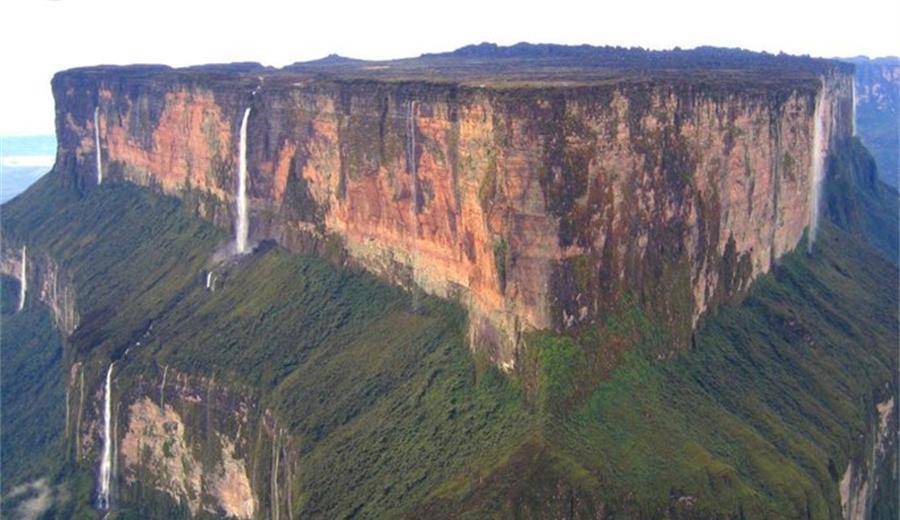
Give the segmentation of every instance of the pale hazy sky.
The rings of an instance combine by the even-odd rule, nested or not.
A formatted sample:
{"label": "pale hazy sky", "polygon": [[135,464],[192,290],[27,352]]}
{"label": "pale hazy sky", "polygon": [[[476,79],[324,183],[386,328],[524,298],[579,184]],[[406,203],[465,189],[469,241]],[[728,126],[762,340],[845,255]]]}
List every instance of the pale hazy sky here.
{"label": "pale hazy sky", "polygon": [[818,1],[764,0],[573,1],[569,0],[494,2],[489,0],[389,1],[352,2],[332,0],[278,2],[267,0],[237,2],[196,0],[2,0],[0,8],[0,38],[2,69],[0,104],[0,135],[53,133],[53,105],[49,82],[54,71],[93,64],[158,63],[177,65],[233,61],[256,61],[276,66],[335,53],[352,57],[372,59],[396,58],[446,50],[484,41],[508,44],[520,42],[638,46],[656,49],[711,45],[819,56],[900,55],[900,0],[822,0]]}

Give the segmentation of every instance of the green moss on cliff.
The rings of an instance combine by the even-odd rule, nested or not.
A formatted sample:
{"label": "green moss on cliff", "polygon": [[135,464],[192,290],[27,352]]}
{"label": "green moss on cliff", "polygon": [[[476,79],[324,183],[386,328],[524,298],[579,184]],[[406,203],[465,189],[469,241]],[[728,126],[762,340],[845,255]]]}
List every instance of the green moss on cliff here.
{"label": "green moss on cliff", "polygon": [[[488,214],[498,194],[497,162],[496,152],[491,148],[486,149],[486,167],[479,185],[478,195],[482,210]],[[470,164],[469,168],[474,170],[475,166]]]}
{"label": "green moss on cliff", "polygon": [[495,238],[493,245],[494,261],[497,271],[497,275],[499,280],[501,293],[505,291],[507,278],[507,273],[509,246],[507,240],[504,238]]}

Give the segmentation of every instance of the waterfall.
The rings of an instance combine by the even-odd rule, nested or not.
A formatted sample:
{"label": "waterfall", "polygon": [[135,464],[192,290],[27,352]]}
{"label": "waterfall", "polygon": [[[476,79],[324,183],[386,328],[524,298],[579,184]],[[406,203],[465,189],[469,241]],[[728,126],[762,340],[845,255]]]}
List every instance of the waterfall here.
{"label": "waterfall", "polygon": [[70,426],[70,384],[72,379],[70,376],[67,381],[66,387],[65,398],[65,433],[64,438],[67,443],[68,441]]}
{"label": "waterfall", "polygon": [[[414,224],[417,222],[416,216],[417,212],[418,197],[417,174],[416,140],[415,135],[416,130],[415,115],[415,101],[410,101],[408,105],[407,118],[407,165],[412,181],[412,190],[413,198],[412,203]],[[415,228],[419,227],[415,224]]]}
{"label": "waterfall", "polygon": [[273,520],[278,520],[279,516],[278,481],[278,471],[280,450],[279,448],[280,430],[277,429],[277,422],[275,422],[274,427],[272,446],[273,451],[272,456],[273,464],[271,477],[271,497],[272,507],[271,516]]}
{"label": "waterfall", "polygon": [[167,364],[164,368],[161,385],[160,386],[160,409],[164,411],[164,392],[166,381],[168,367]]}
{"label": "waterfall", "polygon": [[84,403],[84,365],[81,363],[80,372],[79,406],[76,418],[76,423],[74,435],[75,435],[75,440],[76,460],[80,459],[81,455],[80,442],[78,442],[78,436],[81,431],[81,426]]}
{"label": "waterfall", "polygon": [[851,79],[852,90],[852,106],[851,115],[852,135],[855,136],[857,135],[857,123],[856,118],[857,104],[857,100],[856,83],[855,79]]}
{"label": "waterfall", "polygon": [[103,510],[109,509],[110,486],[112,462],[112,447],[113,443],[111,427],[111,386],[113,367],[115,362],[111,362],[109,366],[106,376],[104,395],[104,428],[102,457],[100,466],[98,500],[98,509]]}
{"label": "waterfall", "polygon": [[18,306],[18,311],[22,311],[24,308],[27,289],[27,247],[23,245],[21,253],[21,271],[20,290]]}
{"label": "waterfall", "polygon": [[212,271],[208,271],[206,277],[206,281],[205,286],[207,290],[212,291],[212,278],[213,274]]}
{"label": "waterfall", "polygon": [[825,131],[823,121],[824,97],[824,87],[816,99],[814,118],[814,130],[811,155],[810,181],[811,185],[809,233],[808,242],[808,251],[811,251],[817,235],[818,221],[820,217],[821,189],[823,184],[825,151]]}
{"label": "waterfall", "polygon": [[97,184],[101,184],[103,179],[102,164],[99,127],[99,107],[95,107],[94,116],[94,127],[96,162]]}
{"label": "waterfall", "polygon": [[236,252],[239,254],[246,252],[248,236],[248,215],[246,195],[247,167],[246,152],[247,148],[246,144],[247,124],[251,109],[247,107],[244,112],[240,129],[239,162],[238,190],[237,195],[237,216],[235,236]]}
{"label": "waterfall", "polygon": [[416,123],[415,118],[416,102],[410,99],[408,106],[407,115],[407,165],[411,177],[412,191],[412,205],[411,203],[413,228],[412,233],[411,263],[412,275],[412,288],[413,294],[412,303],[414,311],[418,311],[419,306],[415,272],[416,268],[417,258],[418,222],[418,190],[417,167],[416,144]]}

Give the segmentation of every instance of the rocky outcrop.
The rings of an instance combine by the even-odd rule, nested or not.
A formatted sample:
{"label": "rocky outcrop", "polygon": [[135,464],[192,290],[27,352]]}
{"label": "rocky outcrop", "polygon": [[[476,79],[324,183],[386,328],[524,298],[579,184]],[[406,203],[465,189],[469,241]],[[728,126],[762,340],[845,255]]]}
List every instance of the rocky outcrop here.
{"label": "rocky outcrop", "polygon": [[197,213],[227,228],[233,227],[237,186],[238,132],[243,110],[251,107],[248,128],[250,239],[273,239],[293,250],[343,251],[346,259],[389,280],[463,302],[470,310],[470,337],[501,367],[515,367],[523,332],[538,329],[573,330],[590,325],[625,296],[633,297],[674,332],[673,350],[685,344],[705,310],[737,294],[801,241],[815,211],[816,158],[826,155],[831,142],[851,134],[851,76],[847,69],[822,61],[814,71],[803,69],[774,79],[686,72],[675,77],[619,77],[587,81],[478,82],[464,78],[436,82],[368,77],[365,62],[326,76],[327,65],[278,71],[247,66],[235,69],[101,68],[66,71],[53,78],[59,147],[56,168],[71,173],[72,183],[89,190],[96,182],[94,111],[99,107],[99,139],[105,179],[133,181],[185,199]]}
{"label": "rocky outcrop", "polygon": [[856,460],[851,460],[846,469],[840,482],[841,507],[844,520],[865,520],[872,517],[873,501],[879,486],[890,486],[891,482],[884,482],[879,479],[884,469],[896,479],[897,434],[898,430],[897,405],[893,396],[876,405],[877,414],[874,418],[871,433],[866,439],[868,453]]}
{"label": "rocky outcrop", "polygon": [[229,438],[217,432],[213,440],[220,448],[211,472],[205,472],[202,462],[197,459],[187,442],[185,426],[180,416],[170,404],[162,408],[147,396],[128,407],[129,423],[122,442],[121,457],[125,472],[125,481],[132,485],[136,483],[138,475],[150,475],[151,482],[144,481],[142,485],[152,485],[171,496],[177,502],[185,502],[192,514],[196,515],[202,505],[204,493],[210,498],[210,512],[237,518],[252,518],[256,507],[256,501],[251,488],[247,469],[243,460],[235,457],[235,445]]}
{"label": "rocky outcrop", "polygon": [[[230,518],[278,518],[278,511],[289,511],[293,505],[291,477],[296,473],[296,456],[291,439],[269,411],[261,409],[250,395],[207,378],[189,375],[165,367],[157,371],[143,371],[134,379],[128,374],[113,377],[113,388],[112,508],[116,509],[120,503],[131,504],[148,501],[153,492],[166,496],[173,502],[181,505],[194,517],[202,512]],[[76,411],[67,418],[67,431],[75,431],[76,460],[92,464],[97,460],[102,444],[102,388],[84,390],[84,366],[77,362],[71,369],[69,389]]]}

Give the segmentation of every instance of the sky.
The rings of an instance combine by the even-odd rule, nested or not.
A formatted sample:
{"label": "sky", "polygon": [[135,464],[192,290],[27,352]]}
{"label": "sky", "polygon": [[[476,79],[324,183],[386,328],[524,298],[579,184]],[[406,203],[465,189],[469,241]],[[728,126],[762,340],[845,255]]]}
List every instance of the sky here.
{"label": "sky", "polygon": [[509,44],[520,42],[638,46],[654,49],[710,45],[818,56],[900,55],[900,0],[815,1],[752,0],[584,1],[567,0],[496,2],[488,0],[442,0],[437,2],[394,0],[351,2],[336,0],[295,1],[249,0],[242,2],[223,0],[2,0],[0,10],[0,63],[4,72],[0,84],[0,135],[53,134],[53,103],[49,82],[54,72],[73,67],[100,64],[163,63],[175,66],[214,62],[255,61],[275,66],[322,57],[332,53],[363,59],[389,59],[450,50],[470,43],[491,42]]}

